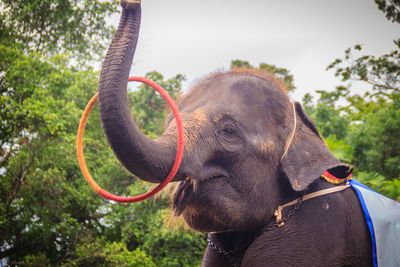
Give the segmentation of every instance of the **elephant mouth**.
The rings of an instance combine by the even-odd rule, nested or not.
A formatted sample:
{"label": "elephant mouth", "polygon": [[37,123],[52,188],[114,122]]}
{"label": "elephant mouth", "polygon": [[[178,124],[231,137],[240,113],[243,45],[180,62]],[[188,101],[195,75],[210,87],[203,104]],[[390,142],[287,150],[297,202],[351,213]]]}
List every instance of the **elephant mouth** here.
{"label": "elephant mouth", "polygon": [[199,189],[198,188],[202,186],[204,183],[208,183],[213,181],[216,179],[226,178],[227,176],[221,173],[216,174],[212,175],[206,179],[201,181],[187,177],[186,178],[186,179],[179,184],[173,198],[173,208],[175,212],[176,217],[177,216],[181,215],[185,208],[188,201],[188,195],[196,193]]}
{"label": "elephant mouth", "polygon": [[188,177],[184,180],[185,181],[180,182],[176,191],[173,198],[173,208],[175,211],[175,215],[177,216],[181,215],[185,207],[184,203],[183,201],[188,192],[192,190],[193,188],[193,180]]}

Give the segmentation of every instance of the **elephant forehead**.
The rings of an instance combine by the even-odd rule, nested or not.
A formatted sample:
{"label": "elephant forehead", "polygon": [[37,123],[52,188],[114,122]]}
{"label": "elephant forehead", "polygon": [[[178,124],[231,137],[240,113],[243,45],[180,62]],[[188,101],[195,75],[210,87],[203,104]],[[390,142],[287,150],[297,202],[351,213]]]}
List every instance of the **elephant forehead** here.
{"label": "elephant forehead", "polygon": [[198,142],[198,140],[201,136],[201,135],[206,129],[210,127],[209,123],[210,124],[206,111],[202,109],[198,109],[193,112],[188,116],[188,120],[184,120],[183,124],[185,135],[185,143],[188,147],[189,148],[191,147]]}
{"label": "elephant forehead", "polygon": [[[182,116],[185,133],[185,145],[192,145],[196,143],[199,138],[205,138],[209,137],[208,129],[212,129],[212,127],[224,114],[230,114],[233,119],[242,123],[245,127],[251,131],[262,132],[273,132],[285,124],[290,113],[290,101],[286,92],[282,86],[272,78],[259,73],[255,73],[251,72],[232,72],[215,74],[202,80],[187,93],[181,100],[178,106]],[[167,123],[169,131],[174,131],[173,117],[170,115],[167,119]],[[271,125],[276,125],[272,129]]]}
{"label": "elephant forehead", "polygon": [[208,117],[206,111],[202,109],[198,109],[189,115],[190,117],[191,118],[187,121],[183,123],[191,124],[189,123],[203,124],[207,123],[208,119]]}
{"label": "elephant forehead", "polygon": [[216,114],[222,111],[231,111],[234,113],[243,113],[247,116],[252,114],[261,112],[275,114],[284,111],[290,107],[290,102],[287,94],[280,84],[271,78],[244,72],[246,73],[220,73],[204,80],[190,90],[188,94],[183,98],[179,106],[181,110],[189,113],[199,108]]}
{"label": "elephant forehead", "polygon": [[[184,138],[185,146],[189,148],[195,144],[199,138],[202,133],[209,127],[210,122],[206,111],[202,109],[198,109],[193,112],[189,113],[182,113],[182,122],[184,130]],[[176,120],[172,120],[168,126],[167,131],[169,133],[174,133],[177,131],[176,124]]]}
{"label": "elephant forehead", "polygon": [[202,129],[204,130],[205,126],[206,128],[208,123],[208,118],[207,114],[204,110],[200,109],[198,109],[191,113],[186,115],[183,115],[183,127],[185,132],[185,136],[191,136],[195,135],[197,136]]}

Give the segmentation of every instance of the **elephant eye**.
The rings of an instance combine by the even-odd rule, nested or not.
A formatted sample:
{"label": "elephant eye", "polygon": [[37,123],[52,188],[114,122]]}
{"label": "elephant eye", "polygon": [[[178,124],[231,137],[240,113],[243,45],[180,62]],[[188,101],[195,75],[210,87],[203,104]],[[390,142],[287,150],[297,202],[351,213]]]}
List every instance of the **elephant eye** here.
{"label": "elephant eye", "polygon": [[223,130],[221,132],[228,134],[233,134],[235,131],[234,127],[230,125],[226,125],[228,126],[224,126]]}

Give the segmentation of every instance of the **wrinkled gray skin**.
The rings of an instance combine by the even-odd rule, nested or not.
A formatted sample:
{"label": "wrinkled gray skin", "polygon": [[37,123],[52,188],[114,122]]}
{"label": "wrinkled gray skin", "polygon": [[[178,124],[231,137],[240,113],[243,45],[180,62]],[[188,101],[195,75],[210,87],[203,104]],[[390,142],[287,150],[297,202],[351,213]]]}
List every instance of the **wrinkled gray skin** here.
{"label": "wrinkled gray skin", "polygon": [[[192,88],[179,104],[185,131],[185,145],[184,158],[175,180],[180,183],[174,198],[174,208],[177,215],[182,215],[189,226],[198,231],[212,232],[213,241],[226,250],[241,248],[237,253],[227,256],[220,255],[208,246],[204,256],[202,266],[371,266],[371,249],[370,240],[357,197],[351,189],[305,201],[283,227],[274,229],[254,238],[254,234],[274,223],[273,213],[276,207],[299,197],[304,190],[311,192],[334,186],[320,179],[320,175],[328,169],[339,177],[345,177],[351,170],[332,156],[319,134],[314,124],[304,112],[299,104],[294,105],[297,123],[295,128],[293,107],[285,91],[277,81],[268,75],[248,70],[237,70],[224,73],[217,73],[205,78]],[[118,158],[127,169],[142,179],[151,182],[160,182],[165,178],[171,167],[176,153],[177,131],[172,114],[167,119],[166,132],[156,140],[147,139],[132,121],[127,101],[126,85],[138,37],[141,10],[138,1],[120,1],[123,9],[119,27],[105,58],[99,84],[99,108],[103,127],[110,145]],[[281,158],[293,130],[295,134],[286,155]],[[292,208],[285,208],[282,216],[286,215]]]}

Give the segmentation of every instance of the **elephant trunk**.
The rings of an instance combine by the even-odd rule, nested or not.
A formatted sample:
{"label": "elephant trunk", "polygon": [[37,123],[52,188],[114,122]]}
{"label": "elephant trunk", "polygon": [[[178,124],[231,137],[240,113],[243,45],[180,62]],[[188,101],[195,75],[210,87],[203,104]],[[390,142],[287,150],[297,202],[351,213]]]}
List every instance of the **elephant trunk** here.
{"label": "elephant trunk", "polygon": [[103,128],[108,141],[112,149],[119,160],[128,170],[143,180],[151,182],[161,182],[167,175],[173,163],[176,151],[175,144],[177,140],[168,140],[173,138],[167,138],[162,136],[156,140],[150,139],[143,134],[133,121],[127,99],[127,93],[126,89],[131,65],[136,47],[140,25],[141,13],[140,0],[121,0],[122,13],[118,29],[107,52],[102,68],[98,89],[99,97],[99,108],[100,116]]}

